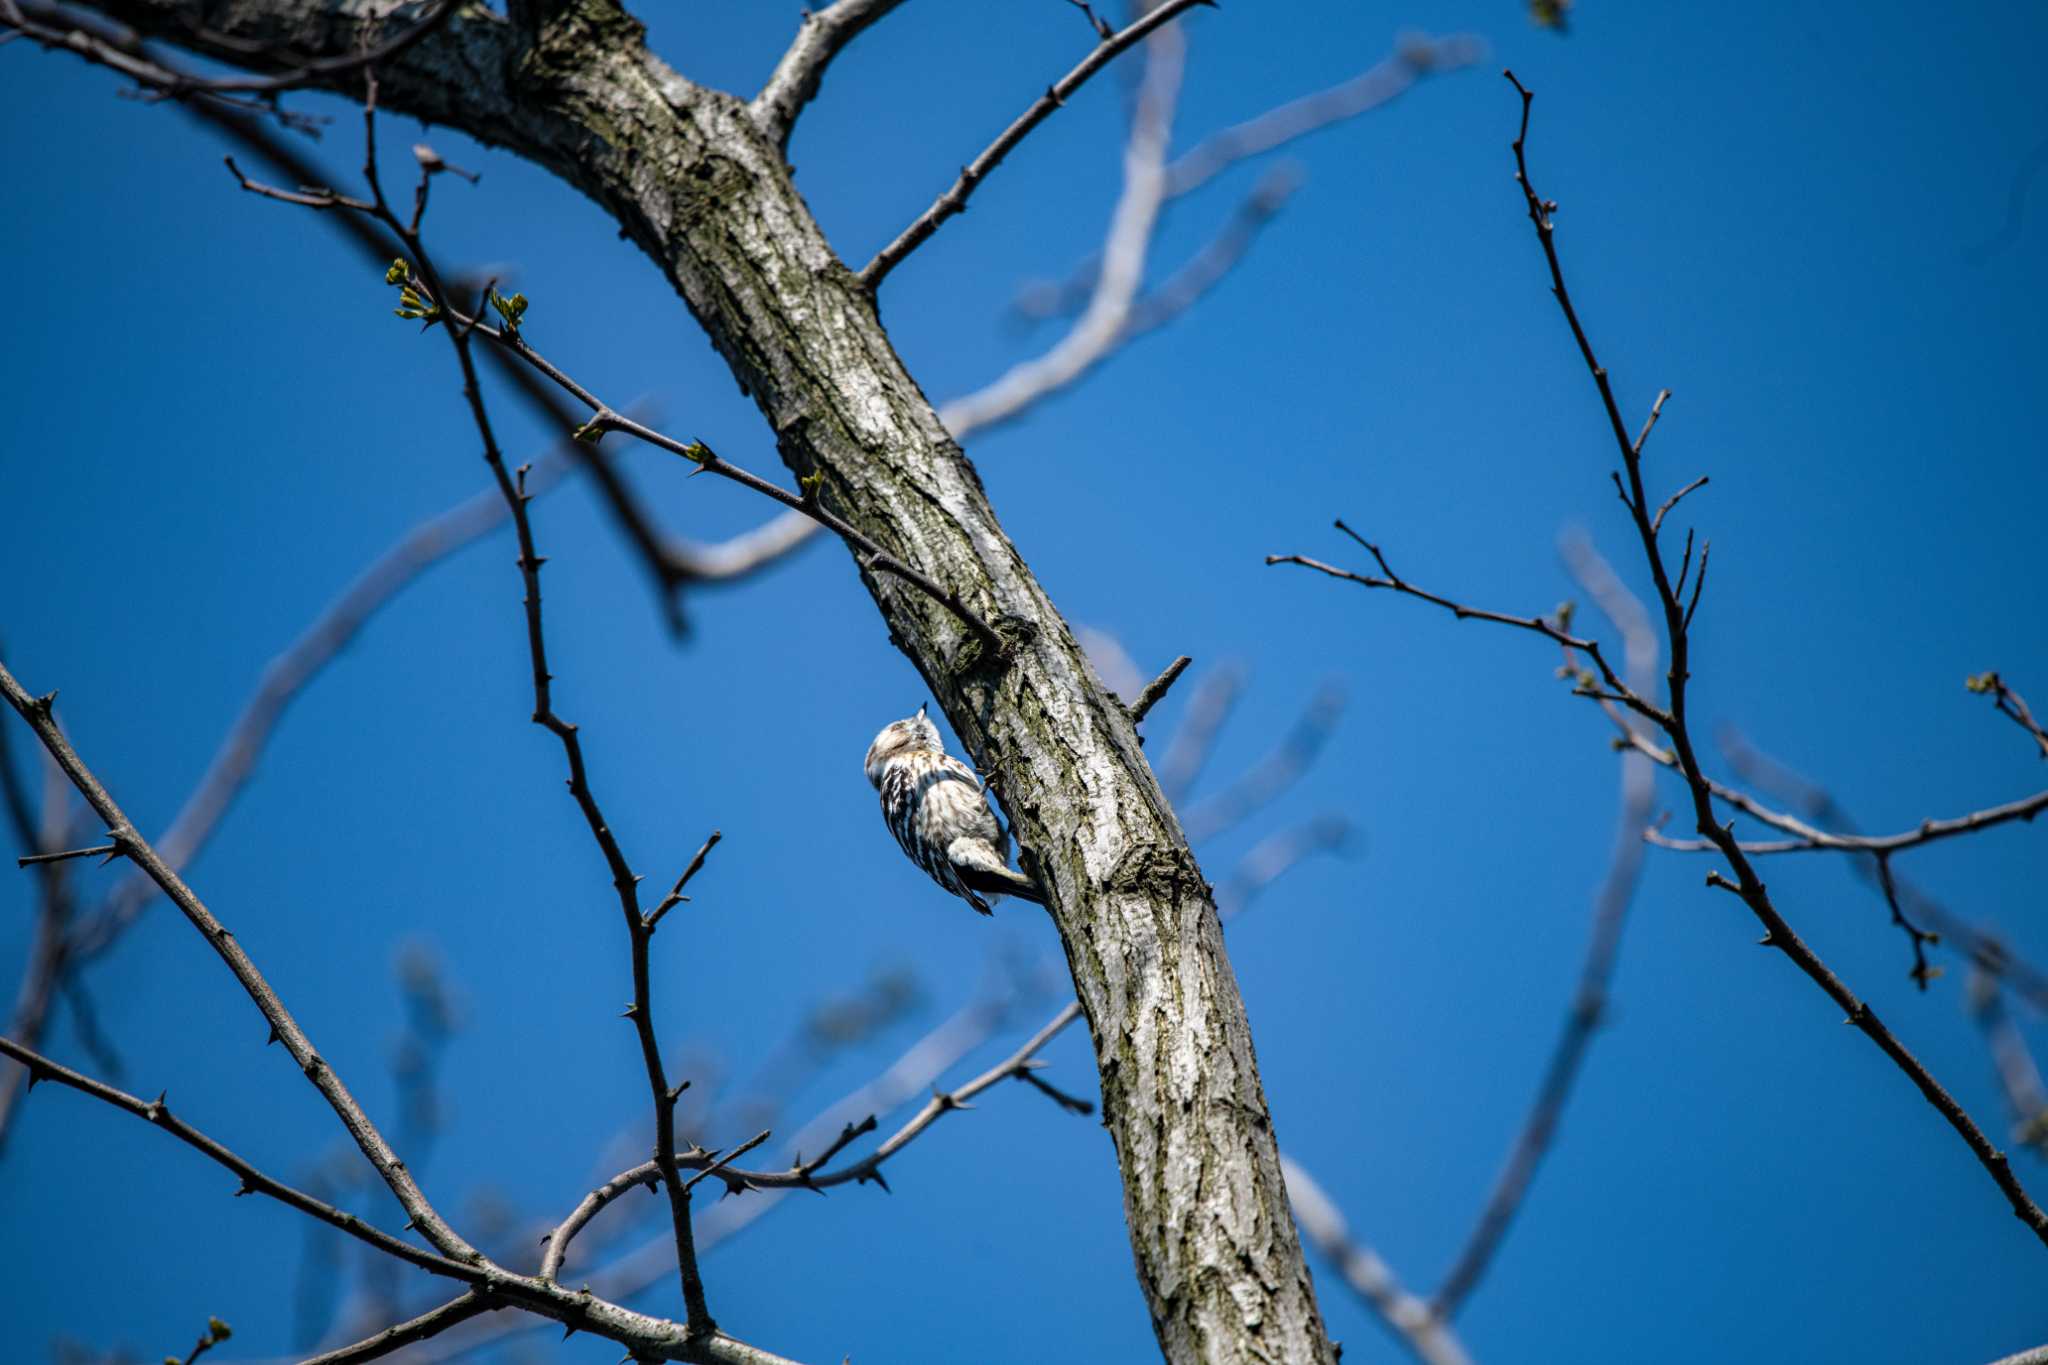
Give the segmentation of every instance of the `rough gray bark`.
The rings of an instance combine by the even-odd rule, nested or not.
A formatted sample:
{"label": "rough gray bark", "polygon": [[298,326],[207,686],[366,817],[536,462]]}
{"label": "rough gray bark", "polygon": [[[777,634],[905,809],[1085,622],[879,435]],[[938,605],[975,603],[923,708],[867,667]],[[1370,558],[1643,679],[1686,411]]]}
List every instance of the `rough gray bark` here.
{"label": "rough gray bark", "polygon": [[[451,126],[541,164],[604,206],[664,271],[769,422],[789,469],[821,476],[824,502],[899,558],[956,592],[1010,644],[1001,658],[938,604],[897,580],[863,575],[893,634],[984,771],[995,771],[1029,869],[1044,884],[1095,1041],[1106,1121],[1120,1156],[1129,1237],[1166,1360],[1334,1362],[1291,1217],[1246,1018],[1207,884],[1141,752],[1128,713],[1098,682],[1070,631],[1002,530],[974,471],[892,349],[869,296],[831,249],[789,178],[776,123],[733,96],[691,84],[645,50],[639,25],[608,0],[521,4],[519,28],[473,4],[380,71],[380,102],[396,111]],[[95,8],[166,41],[246,66],[250,42],[303,55],[345,55],[361,47],[365,0],[91,0]]]}

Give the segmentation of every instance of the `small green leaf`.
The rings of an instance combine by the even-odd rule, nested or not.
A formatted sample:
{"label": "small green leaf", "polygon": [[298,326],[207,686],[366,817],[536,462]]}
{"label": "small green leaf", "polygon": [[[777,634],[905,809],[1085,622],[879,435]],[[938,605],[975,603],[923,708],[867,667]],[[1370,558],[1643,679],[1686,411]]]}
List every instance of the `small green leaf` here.
{"label": "small green leaf", "polygon": [[409,273],[408,263],[401,257],[393,260],[386,273],[385,280],[388,285],[396,285],[405,280]]}

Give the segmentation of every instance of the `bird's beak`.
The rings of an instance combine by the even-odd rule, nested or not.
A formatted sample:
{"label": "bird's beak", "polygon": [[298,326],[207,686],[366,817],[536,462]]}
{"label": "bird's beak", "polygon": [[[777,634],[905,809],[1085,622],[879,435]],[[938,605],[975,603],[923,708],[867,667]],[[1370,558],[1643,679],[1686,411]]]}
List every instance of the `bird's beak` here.
{"label": "bird's beak", "polygon": [[917,715],[921,718],[925,717],[928,702],[920,705]]}

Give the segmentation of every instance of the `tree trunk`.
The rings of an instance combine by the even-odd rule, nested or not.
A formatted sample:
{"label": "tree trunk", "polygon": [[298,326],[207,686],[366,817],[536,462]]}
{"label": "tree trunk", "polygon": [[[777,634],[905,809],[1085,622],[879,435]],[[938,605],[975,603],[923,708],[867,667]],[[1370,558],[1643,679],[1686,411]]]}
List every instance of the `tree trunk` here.
{"label": "tree trunk", "polygon": [[[1029,871],[1044,885],[1095,1042],[1106,1122],[1119,1154],[1130,1242],[1166,1360],[1334,1362],[1288,1206],[1243,1004],[1225,952],[1210,890],[1144,758],[1126,710],[1101,686],[1070,631],[1002,530],[978,477],[894,352],[870,298],[834,253],[794,187],[777,144],[742,100],[689,83],[644,49],[639,24],[605,0],[527,0],[509,21],[472,4],[379,69],[381,104],[455,128],[543,165],[599,202],[664,271],[769,422],[789,469],[822,476],[822,500],[894,555],[956,593],[1007,641],[1001,656],[940,605],[899,580],[863,574],[885,621],[983,770],[995,772]],[[247,66],[249,42],[304,55],[349,56],[362,46],[362,0],[91,0],[103,12],[175,44]],[[817,743],[851,747],[867,736],[819,736]],[[542,302],[539,325],[566,312]]]}

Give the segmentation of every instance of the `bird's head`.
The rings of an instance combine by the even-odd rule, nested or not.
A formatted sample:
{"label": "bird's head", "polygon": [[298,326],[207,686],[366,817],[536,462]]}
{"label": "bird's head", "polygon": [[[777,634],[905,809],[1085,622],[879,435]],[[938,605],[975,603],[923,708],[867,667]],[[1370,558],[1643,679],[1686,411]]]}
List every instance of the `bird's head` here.
{"label": "bird's head", "polygon": [[943,752],[943,743],[936,726],[927,716],[925,707],[921,706],[915,714],[885,726],[878,734],[867,752],[864,769],[869,782],[879,789],[884,771],[891,761],[919,751]]}

